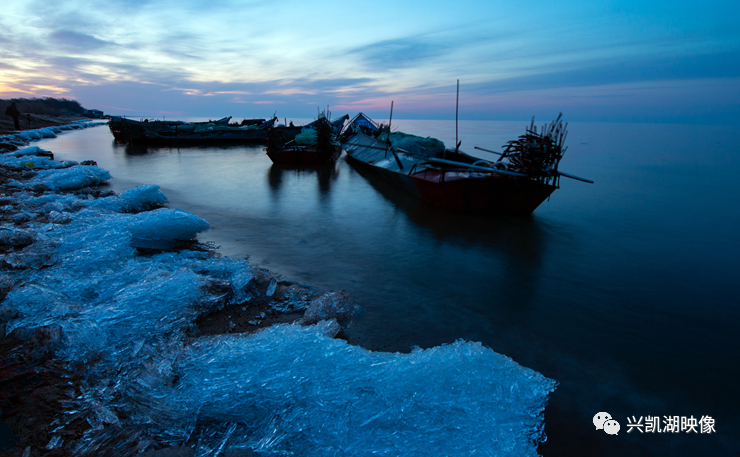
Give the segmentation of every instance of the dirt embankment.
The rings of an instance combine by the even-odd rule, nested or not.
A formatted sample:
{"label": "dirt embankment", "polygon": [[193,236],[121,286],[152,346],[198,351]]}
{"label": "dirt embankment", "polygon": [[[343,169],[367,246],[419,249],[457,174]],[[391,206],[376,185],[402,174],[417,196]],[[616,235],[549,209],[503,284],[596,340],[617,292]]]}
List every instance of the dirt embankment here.
{"label": "dirt embankment", "polygon": [[[19,123],[22,130],[36,129],[48,127],[66,125],[82,120],[89,119],[86,117],[82,117],[74,115],[61,115],[57,116],[53,115],[33,114],[22,113],[19,119]],[[11,116],[0,113],[0,135],[10,134],[16,131],[13,120]]]}

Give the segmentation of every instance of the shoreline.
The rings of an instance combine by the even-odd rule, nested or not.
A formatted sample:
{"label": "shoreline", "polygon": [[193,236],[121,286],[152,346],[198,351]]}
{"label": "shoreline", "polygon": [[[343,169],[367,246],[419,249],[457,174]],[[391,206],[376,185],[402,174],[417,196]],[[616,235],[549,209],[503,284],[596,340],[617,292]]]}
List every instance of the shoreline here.
{"label": "shoreline", "polygon": [[[496,383],[507,385],[512,368],[521,371],[539,394],[527,396],[513,408],[529,433],[518,446],[532,446],[548,395],[555,383],[475,343],[462,342],[407,354],[375,353],[340,342],[342,325],[349,325],[354,310],[347,294],[320,291],[278,277],[245,261],[221,256],[212,247],[193,241],[209,224],[193,214],[165,207],[166,199],[157,186],[142,186],[117,195],[98,186],[111,176],[92,163],[87,165],[53,162],[39,147],[30,147],[36,158],[18,151],[5,155],[0,189],[3,202],[2,229],[3,337],[2,376],[10,396],[2,398],[3,421],[8,421],[19,440],[4,456],[97,454],[194,455],[202,437],[210,445],[231,439],[232,455],[247,455],[263,441],[249,438],[251,420],[261,423],[250,411],[274,403],[278,411],[304,401],[300,414],[277,425],[288,448],[311,449],[311,444],[301,439],[304,420],[337,421],[341,430],[364,437],[362,428],[348,430],[336,414],[346,408],[341,400],[335,412],[324,410],[344,392],[368,381],[374,392],[355,415],[374,422],[382,409],[419,389],[417,378],[436,380],[423,404],[461,402],[459,421],[472,428],[459,439],[463,446],[491,439],[478,420],[497,404],[489,393]],[[437,386],[447,383],[445,366],[470,370],[471,381],[484,383],[470,403],[457,392],[440,392]],[[272,384],[282,379],[284,391],[264,392],[262,380],[247,389],[240,379],[257,376],[247,366],[234,373],[234,362],[243,359],[245,351],[260,364],[283,366],[264,372]],[[326,398],[293,394],[295,373],[301,372],[322,391],[339,378],[353,380]],[[423,441],[429,437],[418,429],[420,417],[408,414],[402,400],[396,421]],[[392,373],[411,373],[410,379],[366,379],[374,366],[388,366]],[[224,422],[223,415],[243,398],[246,390],[271,399],[243,405],[227,415],[239,417]],[[296,357],[309,365],[283,364]],[[159,398],[172,398],[164,413]],[[426,367],[434,371],[424,376],[413,372]],[[439,443],[458,446],[452,439],[440,438]],[[304,326],[283,325],[303,318]],[[481,378],[477,363],[489,367]],[[216,366],[204,365],[198,360],[215,360]],[[231,434],[245,427],[239,441]],[[232,423],[227,434],[218,427]],[[215,379],[219,390],[209,393]],[[198,393],[182,398],[182,391]],[[445,417],[441,409],[431,417]]]}
{"label": "shoreline", "polygon": [[[93,119],[74,115],[65,115],[59,116],[35,114],[29,114],[23,113],[19,121],[21,129],[19,132],[15,130],[13,121],[11,117],[7,115],[0,116],[0,136],[16,134],[24,131],[52,127],[60,127],[84,121],[93,121]],[[29,128],[27,115],[31,117],[30,127]]]}

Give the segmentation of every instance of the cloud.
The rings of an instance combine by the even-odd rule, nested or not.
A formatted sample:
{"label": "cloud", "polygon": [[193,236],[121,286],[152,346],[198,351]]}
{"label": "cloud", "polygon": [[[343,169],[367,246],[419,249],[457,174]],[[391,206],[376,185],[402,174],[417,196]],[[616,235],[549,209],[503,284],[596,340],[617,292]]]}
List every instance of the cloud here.
{"label": "cloud", "polygon": [[107,41],[101,40],[92,36],[68,30],[59,30],[50,34],[49,38],[52,43],[65,48],[76,51],[86,51],[95,50],[103,47],[110,46],[115,44]]}
{"label": "cloud", "polygon": [[385,70],[397,68],[405,68],[419,65],[425,61],[442,57],[449,50],[449,45],[418,37],[409,37],[396,39],[384,40],[353,48],[347,51],[346,55],[359,57],[366,67],[372,70]]}
{"label": "cloud", "polygon": [[579,87],[614,84],[641,82],[669,81],[708,78],[727,78],[740,77],[740,51],[713,54],[669,55],[656,54],[645,56],[585,60],[567,64],[550,64],[528,69],[528,74],[519,75],[476,84],[467,88],[483,94],[491,94],[509,91],[534,90],[564,87]]}

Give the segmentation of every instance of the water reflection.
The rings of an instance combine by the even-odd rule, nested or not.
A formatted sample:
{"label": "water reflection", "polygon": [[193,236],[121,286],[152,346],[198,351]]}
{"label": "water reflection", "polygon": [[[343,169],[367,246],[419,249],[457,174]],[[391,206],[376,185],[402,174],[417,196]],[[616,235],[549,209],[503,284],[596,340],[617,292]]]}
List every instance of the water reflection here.
{"label": "water reflection", "polygon": [[125,155],[136,156],[146,155],[150,152],[148,147],[139,145],[137,146],[130,144],[119,145],[118,143],[115,143],[114,148],[118,149],[122,148]]}
{"label": "water reflection", "polygon": [[296,167],[280,164],[272,164],[268,170],[267,175],[267,181],[273,198],[279,197],[281,188],[284,183],[284,175],[289,175],[297,177],[299,179],[308,176],[315,175],[318,183],[318,192],[320,201],[327,202],[332,188],[332,184],[338,180],[339,172],[335,162],[332,163],[310,167]]}
{"label": "water reflection", "polygon": [[[493,302],[496,314],[507,308],[507,318],[520,319],[537,294],[543,256],[547,249],[547,240],[551,232],[534,216],[519,217],[504,215],[474,215],[454,213],[419,198],[366,170],[350,167],[351,172],[361,175],[387,202],[403,213],[411,224],[410,231],[419,232],[416,237],[430,236],[434,241],[426,242],[430,247],[446,245],[450,246],[449,255],[473,264],[471,278],[487,282],[489,292],[478,295],[472,306],[480,307],[480,312],[487,315],[494,310],[486,310]],[[476,270],[476,264],[481,268]],[[491,263],[492,258],[497,262]]]}

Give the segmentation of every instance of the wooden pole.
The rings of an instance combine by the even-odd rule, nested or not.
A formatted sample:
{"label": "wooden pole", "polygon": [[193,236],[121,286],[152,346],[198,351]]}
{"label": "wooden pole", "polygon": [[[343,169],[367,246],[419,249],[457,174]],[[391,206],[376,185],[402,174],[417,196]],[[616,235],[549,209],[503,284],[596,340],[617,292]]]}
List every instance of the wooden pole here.
{"label": "wooden pole", "polygon": [[[386,140],[387,145],[385,157],[387,157],[387,153],[388,151],[391,147],[391,142],[390,138],[391,130],[392,119],[393,109],[393,100],[391,103],[390,117],[389,118],[388,133],[387,142]],[[394,155],[395,157],[395,153],[393,153]]]}
{"label": "wooden pole", "polygon": [[457,81],[456,102],[456,139],[455,141],[456,145],[455,152],[457,153],[459,148],[458,135],[458,122],[459,100],[459,78]]}
{"label": "wooden pole", "polygon": [[393,108],[393,104],[394,102],[392,100],[391,106],[389,122],[389,135],[390,135],[392,119]]}

